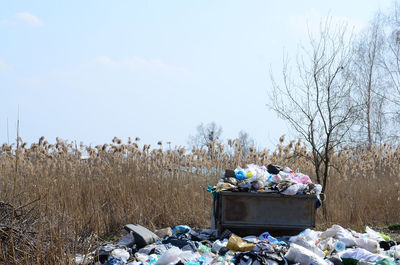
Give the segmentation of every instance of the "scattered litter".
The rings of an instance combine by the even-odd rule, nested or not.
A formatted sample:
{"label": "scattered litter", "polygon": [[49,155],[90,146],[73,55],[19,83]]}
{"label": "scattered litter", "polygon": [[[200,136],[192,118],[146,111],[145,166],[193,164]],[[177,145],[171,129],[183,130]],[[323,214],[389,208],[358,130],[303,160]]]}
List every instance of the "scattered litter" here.
{"label": "scattered litter", "polygon": [[[365,233],[360,233],[335,225],[324,231],[315,231],[309,228],[294,236],[288,236],[275,237],[266,231],[258,235],[249,235],[242,238],[228,230],[202,229],[193,229],[186,225],[178,225],[172,228],[168,227],[152,232],[143,226],[130,224],[124,227],[128,233],[116,244],[106,244],[100,247],[90,256],[76,255],[75,264],[106,264],[155,265],[263,265],[333,265],[400,264],[400,246],[386,235],[373,230],[367,226]],[[210,186],[206,189],[213,194],[214,201],[219,197],[218,193],[223,191],[240,192],[260,192],[277,193],[289,196],[304,194],[316,196],[318,201],[317,206],[322,205],[319,199],[322,189],[321,185],[312,183],[309,176],[278,165],[258,166],[250,163],[245,170],[239,167],[234,170],[226,170],[222,177],[214,188]]]}
{"label": "scattered litter", "polygon": [[[209,264],[222,265],[288,265],[292,264],[305,265],[361,265],[374,264],[391,265],[400,264],[399,254],[400,246],[385,235],[377,232],[368,227],[365,233],[360,233],[335,225],[322,232],[307,229],[295,236],[272,237],[267,231],[261,234],[242,237],[227,231],[218,235],[216,230],[208,229],[196,230],[184,225],[180,225],[171,229],[161,238],[152,236],[156,234],[141,226],[127,225],[126,229],[129,233],[117,244],[106,244],[100,247],[90,255],[76,255],[75,264],[109,264],[118,265],[122,264],[139,265],[205,265]],[[383,242],[385,247],[390,246],[387,250],[381,247]]]}

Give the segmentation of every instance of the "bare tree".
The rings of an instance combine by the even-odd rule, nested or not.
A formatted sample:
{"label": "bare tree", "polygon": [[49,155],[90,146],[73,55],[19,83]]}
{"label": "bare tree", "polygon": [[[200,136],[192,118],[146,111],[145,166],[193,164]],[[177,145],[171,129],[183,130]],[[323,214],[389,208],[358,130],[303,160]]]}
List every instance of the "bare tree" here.
{"label": "bare tree", "polygon": [[366,30],[360,34],[355,42],[354,49],[354,57],[352,65],[349,70],[354,79],[356,88],[354,91],[355,98],[360,107],[358,113],[358,117],[356,125],[350,136],[353,143],[357,145],[367,145],[369,150],[373,144],[381,144],[387,140],[386,125],[387,125],[386,102],[385,93],[387,90],[385,80],[386,76],[383,70],[384,58],[383,54],[385,41],[383,28],[384,26],[382,13],[378,12]]}
{"label": "bare tree", "polygon": [[331,19],[327,19],[324,23],[321,23],[319,34],[315,37],[310,33],[308,47],[302,46],[298,53],[297,61],[293,73],[291,70],[289,61],[284,58],[282,77],[282,83],[278,84],[271,72],[272,88],[269,94],[270,98],[269,106],[283,119],[287,121],[299,136],[303,138],[310,149],[311,154],[310,158],[314,166],[317,182],[322,184],[322,192],[325,192],[329,175],[329,170],[332,165],[331,160],[335,148],[343,144],[345,137],[356,119],[356,108],[351,97],[354,85],[348,69],[352,58],[351,35],[347,30],[345,25],[332,25]]}
{"label": "bare tree", "polygon": [[202,123],[197,126],[197,133],[193,136],[189,136],[189,145],[194,146],[199,149],[203,148],[207,148],[208,149],[211,143],[220,141],[220,138],[222,134],[222,127],[217,125],[215,122],[210,122],[212,123],[204,124]]}
{"label": "bare tree", "polygon": [[242,130],[241,130],[238,135],[237,142],[238,140],[238,145],[236,149],[236,151],[237,151],[241,152],[241,156],[243,157],[247,157],[250,153],[250,149],[253,148],[254,148],[254,139],[251,138],[248,133]]}
{"label": "bare tree", "polygon": [[394,139],[399,139],[400,137],[398,130],[398,125],[400,125],[400,9],[399,5],[395,2],[392,12],[386,15],[386,21],[384,30],[385,34],[386,43],[384,58],[383,63],[383,67],[387,76],[389,79],[389,89],[387,93],[383,93],[377,92],[379,94],[385,97],[385,98],[389,104],[389,113],[391,118],[390,120],[394,123],[392,137]]}

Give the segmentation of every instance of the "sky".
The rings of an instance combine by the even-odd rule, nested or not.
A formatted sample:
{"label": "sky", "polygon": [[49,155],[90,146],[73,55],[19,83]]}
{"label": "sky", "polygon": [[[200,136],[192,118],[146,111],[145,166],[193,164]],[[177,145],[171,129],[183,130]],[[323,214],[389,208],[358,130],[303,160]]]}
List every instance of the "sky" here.
{"label": "sky", "polygon": [[0,0],[0,143],[15,142],[18,116],[20,123],[20,134],[23,140],[29,143],[36,141],[43,135],[50,142],[55,142],[56,137],[71,141],[83,142],[88,145],[108,143],[116,136],[126,141],[128,137],[140,137],[142,144],[156,144],[159,140],[177,145],[186,145],[190,135],[194,135],[198,124],[214,122],[223,128],[223,139],[236,138],[241,130],[247,132],[259,148],[274,148],[280,136],[290,132],[290,128],[267,107],[269,100],[268,93],[271,89],[270,71],[278,74],[282,66],[282,58],[285,53],[295,54],[299,44],[306,42],[307,30],[317,30],[321,19],[331,16],[333,21],[344,22],[356,31],[364,29],[376,11],[389,9],[394,2],[387,0],[349,0],[258,1],[254,0],[242,1],[231,0],[177,1],[73,1],[12,1]]}

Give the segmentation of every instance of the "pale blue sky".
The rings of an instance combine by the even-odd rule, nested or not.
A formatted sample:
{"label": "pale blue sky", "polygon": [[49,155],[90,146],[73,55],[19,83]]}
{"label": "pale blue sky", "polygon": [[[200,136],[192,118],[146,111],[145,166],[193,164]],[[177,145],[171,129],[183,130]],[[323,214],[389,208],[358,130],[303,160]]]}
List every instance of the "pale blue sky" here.
{"label": "pale blue sky", "polygon": [[154,144],[159,140],[170,141],[175,145],[186,145],[189,134],[194,134],[199,123],[215,122],[223,127],[223,138],[235,138],[240,130],[248,132],[255,140],[258,147],[274,147],[279,137],[287,131],[287,127],[266,106],[268,100],[267,92],[271,87],[269,68],[278,72],[281,66],[283,51],[294,52],[309,27],[317,27],[321,18],[330,14],[334,20],[345,21],[357,30],[362,30],[378,9],[386,10],[393,2],[388,0],[323,1],[154,1],[13,1],[0,0],[0,143],[7,141],[7,118],[9,125],[10,142],[15,140],[17,113],[19,105],[21,138],[29,142],[35,141],[43,134],[51,143],[58,136],[64,139],[82,141],[87,144],[109,143],[115,135],[125,140],[129,136],[142,138],[141,142]]}

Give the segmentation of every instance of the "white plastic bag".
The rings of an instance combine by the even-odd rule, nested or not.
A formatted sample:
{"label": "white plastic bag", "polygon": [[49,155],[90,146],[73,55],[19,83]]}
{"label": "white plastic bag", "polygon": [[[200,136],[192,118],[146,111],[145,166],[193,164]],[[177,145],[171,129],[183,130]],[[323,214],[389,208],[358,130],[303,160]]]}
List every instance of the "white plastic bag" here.
{"label": "white plastic bag", "polygon": [[323,258],[325,257],[325,253],[316,245],[316,243],[319,239],[319,232],[309,229],[307,229],[302,232],[296,236],[290,237],[289,241],[299,245],[317,254],[319,257]]}
{"label": "white plastic bag", "polygon": [[295,195],[302,190],[304,190],[304,188],[303,184],[297,183],[299,184],[295,184],[290,186],[285,190],[281,192],[281,194],[288,195]]}
{"label": "white plastic bag", "polygon": [[396,245],[394,246],[393,246],[389,249],[391,250],[400,252],[400,245]]}
{"label": "white plastic bag", "polygon": [[182,252],[179,256],[180,259],[185,262],[192,261],[194,261],[200,258],[201,256],[198,252],[186,251],[182,251]]}
{"label": "white plastic bag", "polygon": [[322,190],[322,185],[318,184],[315,184],[315,193],[317,196],[321,194]]}
{"label": "white plastic bag", "polygon": [[291,244],[291,245],[288,251],[285,256],[286,259],[293,263],[298,263],[301,265],[311,265],[309,264],[318,265],[327,265],[327,261],[326,263],[323,258],[319,257],[318,255],[307,249],[299,245],[295,244]]}
{"label": "white plastic bag", "polygon": [[220,240],[217,240],[213,243],[212,248],[213,249],[217,252],[223,247],[226,247],[228,242],[228,240],[226,239],[221,242]]}
{"label": "white plastic bag", "polygon": [[324,232],[321,235],[322,238],[326,238],[333,237],[337,239],[338,239],[344,243],[345,243],[346,247],[351,247],[357,245],[357,244],[354,237],[351,232],[338,225],[333,225],[332,227],[328,229]]}
{"label": "white plastic bag", "polygon": [[138,253],[149,255],[150,253],[157,245],[153,244],[149,245],[148,245],[138,250]]}
{"label": "white plastic bag", "polygon": [[308,241],[302,240],[297,240],[297,241],[293,243],[296,244],[305,248],[311,251],[321,258],[325,258],[325,253],[314,244]]}
{"label": "white plastic bag", "polygon": [[136,260],[137,260],[141,262],[146,262],[149,258],[149,256],[143,253],[140,253],[139,252],[135,253],[135,255]]}
{"label": "white plastic bag", "polygon": [[330,238],[320,241],[319,242],[317,245],[319,249],[323,251],[327,251],[329,253],[326,255],[330,255],[333,251],[335,249],[335,245],[338,240],[333,238]]}
{"label": "white plastic bag", "polygon": [[179,256],[180,256],[182,252],[179,248],[174,246],[166,251],[158,260],[156,263],[156,265],[162,265],[175,264],[180,260]]}
{"label": "white plastic bag", "polygon": [[243,237],[243,241],[244,240],[248,242],[256,244],[256,243],[260,241],[260,239],[258,237],[254,236],[245,236],[247,237]]}
{"label": "white plastic bag", "polygon": [[124,249],[115,249],[111,252],[111,256],[114,256],[115,258],[119,258],[125,262],[127,262],[127,260],[128,260],[130,256],[129,252]]}
{"label": "white plastic bag", "polygon": [[373,253],[377,253],[379,248],[379,243],[376,241],[372,239],[366,238],[357,238],[355,239],[358,247],[365,249]]}
{"label": "white plastic bag", "polygon": [[384,241],[383,237],[377,232],[370,228],[371,227],[366,226],[366,232],[369,238],[380,242],[380,241]]}
{"label": "white plastic bag", "polygon": [[380,255],[374,254],[364,249],[360,248],[356,248],[354,249],[349,249],[347,250],[341,254],[341,258],[349,258],[357,260],[362,260],[366,261],[375,262],[381,259],[385,258],[385,257]]}
{"label": "white plastic bag", "polygon": [[283,172],[284,171],[281,171],[277,174],[279,175],[281,180],[285,180],[290,181],[292,180],[291,176],[292,176],[291,174]]}
{"label": "white plastic bag", "polygon": [[289,241],[292,242],[294,242],[300,238],[302,238],[307,241],[310,241],[315,242],[320,239],[321,232],[312,230],[308,228],[306,229],[297,235],[295,236],[290,237]]}

